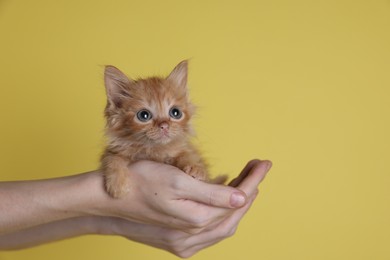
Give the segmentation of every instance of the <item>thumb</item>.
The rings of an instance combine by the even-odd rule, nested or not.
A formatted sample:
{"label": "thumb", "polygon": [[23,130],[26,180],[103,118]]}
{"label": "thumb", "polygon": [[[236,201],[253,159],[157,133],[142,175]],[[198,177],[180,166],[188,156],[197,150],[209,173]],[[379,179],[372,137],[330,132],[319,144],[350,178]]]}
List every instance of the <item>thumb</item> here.
{"label": "thumb", "polygon": [[239,208],[245,205],[247,201],[247,197],[245,193],[238,189],[229,186],[213,184],[200,181],[192,178],[188,178],[185,189],[182,189],[180,196],[184,199],[192,200],[198,202],[211,206],[223,208]]}
{"label": "thumb", "polygon": [[252,193],[253,195],[257,190],[258,185],[261,183],[272,166],[272,163],[269,161],[254,161],[252,167],[244,178],[238,185],[237,187],[243,191],[250,197]]}

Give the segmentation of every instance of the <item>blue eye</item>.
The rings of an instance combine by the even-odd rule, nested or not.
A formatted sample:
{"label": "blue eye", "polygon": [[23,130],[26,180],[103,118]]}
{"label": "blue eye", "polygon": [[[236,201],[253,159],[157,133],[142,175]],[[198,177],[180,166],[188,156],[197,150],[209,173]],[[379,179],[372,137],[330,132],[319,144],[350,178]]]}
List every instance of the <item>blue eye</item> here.
{"label": "blue eye", "polygon": [[176,119],[180,119],[181,118],[183,114],[182,114],[181,110],[175,107],[174,107],[170,109],[169,114],[172,118]]}
{"label": "blue eye", "polygon": [[141,110],[137,113],[137,117],[141,122],[145,122],[149,121],[152,117],[151,111],[150,113],[148,110],[144,109],[142,110]]}

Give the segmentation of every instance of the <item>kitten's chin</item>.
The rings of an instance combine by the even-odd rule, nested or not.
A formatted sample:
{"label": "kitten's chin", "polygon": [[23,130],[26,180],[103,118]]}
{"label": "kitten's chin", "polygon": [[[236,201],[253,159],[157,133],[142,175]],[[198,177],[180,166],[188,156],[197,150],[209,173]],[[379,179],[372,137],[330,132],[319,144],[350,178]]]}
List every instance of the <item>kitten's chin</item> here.
{"label": "kitten's chin", "polygon": [[147,135],[147,137],[151,143],[158,145],[164,145],[170,143],[175,139],[177,139],[177,136],[170,134],[172,133],[166,132],[157,132],[159,133],[154,133],[150,135]]}
{"label": "kitten's chin", "polygon": [[168,136],[163,135],[163,136],[160,137],[154,140],[153,141],[157,144],[162,144],[164,145],[170,143],[172,140],[172,138]]}

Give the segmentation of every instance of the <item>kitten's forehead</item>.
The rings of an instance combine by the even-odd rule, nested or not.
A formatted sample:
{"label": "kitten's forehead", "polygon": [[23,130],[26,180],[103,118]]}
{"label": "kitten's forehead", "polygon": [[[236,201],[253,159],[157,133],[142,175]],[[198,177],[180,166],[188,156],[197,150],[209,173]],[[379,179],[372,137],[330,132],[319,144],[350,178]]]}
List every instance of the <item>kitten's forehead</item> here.
{"label": "kitten's forehead", "polygon": [[167,111],[174,105],[186,106],[186,93],[181,89],[171,85],[169,82],[162,78],[155,77],[153,78],[142,79],[135,82],[135,86],[133,88],[133,97],[137,102],[134,103],[139,109],[146,108],[150,110],[157,116],[158,115],[165,116]]}

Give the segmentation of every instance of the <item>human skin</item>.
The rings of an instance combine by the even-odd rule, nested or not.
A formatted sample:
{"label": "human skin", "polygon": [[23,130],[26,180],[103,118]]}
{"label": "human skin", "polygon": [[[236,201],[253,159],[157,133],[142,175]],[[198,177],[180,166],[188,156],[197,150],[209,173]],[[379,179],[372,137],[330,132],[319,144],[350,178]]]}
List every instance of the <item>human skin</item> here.
{"label": "human skin", "polygon": [[[204,183],[193,179],[172,166],[145,161],[134,164],[129,169],[129,178],[134,184],[130,193],[121,200],[113,199],[105,193],[101,173],[96,171],[58,179],[35,181],[0,183],[0,211],[4,213],[0,221],[0,249],[15,249],[28,247],[56,240],[88,234],[118,235],[139,242],[163,249],[181,257],[188,257],[202,249],[216,243],[233,234],[240,220],[250,207],[257,194],[257,187],[271,166],[271,162],[254,160],[249,162],[240,175],[227,186]],[[234,200],[234,194],[243,198]]]}

